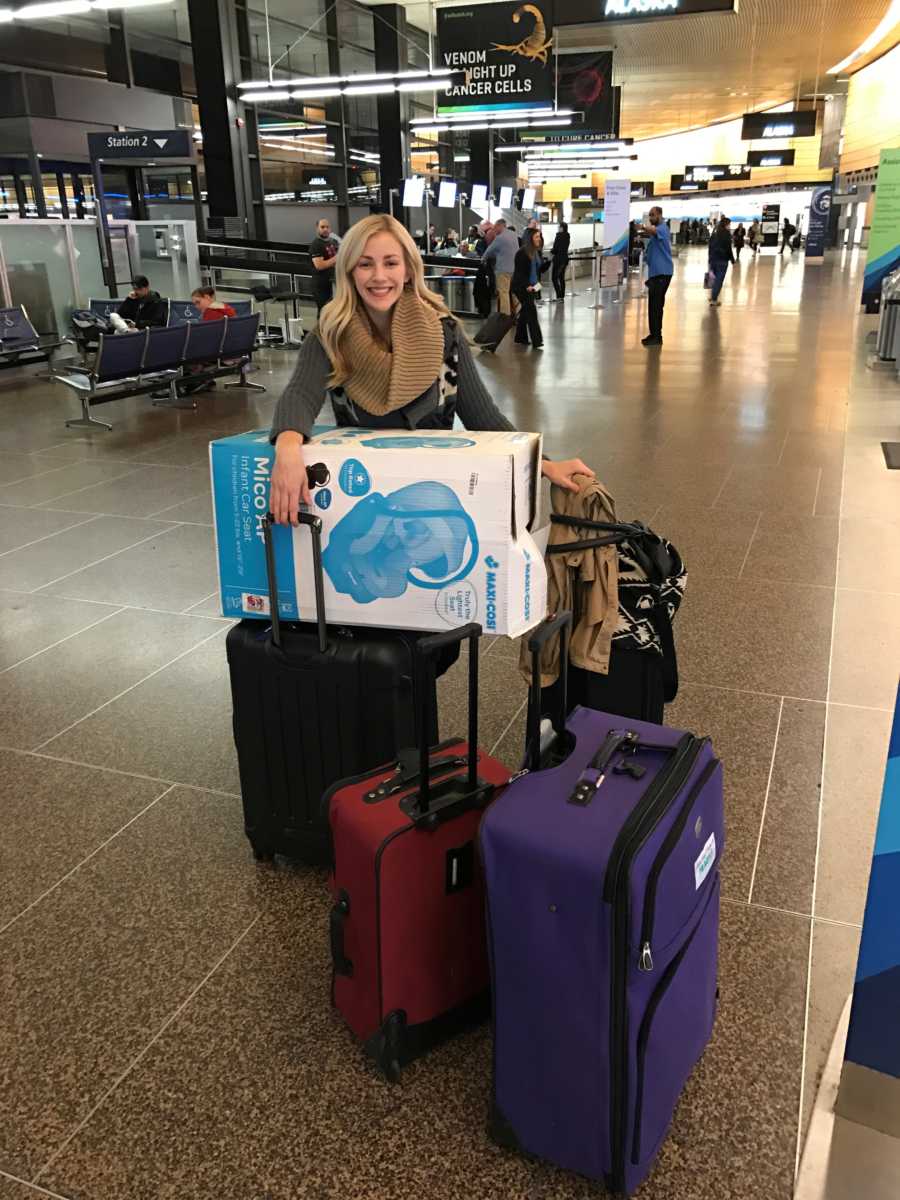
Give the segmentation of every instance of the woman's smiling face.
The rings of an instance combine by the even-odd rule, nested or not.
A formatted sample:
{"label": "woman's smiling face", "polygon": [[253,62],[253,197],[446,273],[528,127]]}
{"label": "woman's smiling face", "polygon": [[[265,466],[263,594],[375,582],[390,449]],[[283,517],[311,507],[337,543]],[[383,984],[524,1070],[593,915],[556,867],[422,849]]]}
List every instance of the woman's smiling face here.
{"label": "woman's smiling face", "polygon": [[400,243],[390,233],[378,233],[369,238],[362,254],[352,272],[354,283],[360,297],[367,307],[378,312],[388,312],[398,300],[409,275]]}

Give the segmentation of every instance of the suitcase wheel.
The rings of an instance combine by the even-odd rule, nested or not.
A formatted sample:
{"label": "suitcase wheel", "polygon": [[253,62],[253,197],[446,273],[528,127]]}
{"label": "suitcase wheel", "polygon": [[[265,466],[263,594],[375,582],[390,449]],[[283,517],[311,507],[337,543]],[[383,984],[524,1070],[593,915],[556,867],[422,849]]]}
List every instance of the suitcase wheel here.
{"label": "suitcase wheel", "polygon": [[399,1083],[401,1076],[400,1052],[405,1020],[404,1013],[393,1011],[383,1024],[376,1062],[379,1068],[389,1083]]}

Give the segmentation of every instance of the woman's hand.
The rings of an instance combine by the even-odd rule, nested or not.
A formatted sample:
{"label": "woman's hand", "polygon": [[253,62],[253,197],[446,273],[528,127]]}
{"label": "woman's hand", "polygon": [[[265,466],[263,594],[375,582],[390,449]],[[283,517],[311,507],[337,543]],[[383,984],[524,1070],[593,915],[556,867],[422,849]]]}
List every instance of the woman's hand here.
{"label": "woman's hand", "polygon": [[277,523],[298,525],[297,516],[300,505],[310,505],[311,499],[302,447],[303,436],[294,431],[283,431],[276,440],[276,452],[271,481],[270,508]]}
{"label": "woman's hand", "polygon": [[542,473],[551,483],[573,492],[579,491],[579,487],[574,481],[572,476],[581,475],[594,479],[596,474],[579,459],[558,461],[544,460],[542,464]]}

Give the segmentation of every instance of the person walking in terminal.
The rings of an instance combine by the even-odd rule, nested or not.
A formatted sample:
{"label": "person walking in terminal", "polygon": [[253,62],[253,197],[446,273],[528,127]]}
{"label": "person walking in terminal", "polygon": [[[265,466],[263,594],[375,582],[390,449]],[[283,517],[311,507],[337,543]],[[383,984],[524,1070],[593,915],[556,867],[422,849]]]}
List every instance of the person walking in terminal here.
{"label": "person walking in terminal", "polygon": [[529,228],[524,231],[522,245],[515,257],[512,291],[520,306],[515,341],[520,344],[529,345],[529,338],[534,349],[540,349],[543,345],[543,337],[536,309],[536,301],[540,288],[540,275],[548,264],[542,258],[543,240],[539,230]]}
{"label": "person walking in terminal", "polygon": [[742,221],[735,230],[733,236],[733,244],[735,251],[735,261],[739,263],[740,257],[740,253],[744,246],[746,238],[746,231]]}
{"label": "person walking in terminal", "polygon": [[161,327],[166,325],[168,314],[166,302],[159,293],[151,289],[148,278],[143,275],[136,275],[132,281],[132,290],[117,310],[117,315],[140,330],[150,327]]}
{"label": "person walking in terminal", "polygon": [[562,301],[565,297],[565,271],[569,261],[570,234],[568,232],[568,224],[564,221],[560,223],[551,249],[552,269],[551,276],[557,299]]}
{"label": "person walking in terminal", "polygon": [[512,315],[510,291],[516,256],[519,249],[519,240],[514,231],[508,228],[505,220],[501,218],[494,223],[495,237],[485,251],[483,256],[486,261],[492,261],[494,264],[499,312]]}
{"label": "person walking in terminal", "polygon": [[709,242],[709,268],[713,276],[713,283],[709,302],[711,306],[721,306],[719,298],[729,265],[735,262],[732,246],[732,241],[730,227],[730,218],[722,216]]}
{"label": "person walking in terminal", "polygon": [[649,212],[648,224],[639,226],[639,232],[646,236],[645,255],[648,275],[647,279],[649,334],[641,342],[646,347],[662,345],[662,325],[665,299],[674,271],[669,228],[664,221],[661,206],[653,206]]}
{"label": "person walking in terminal", "polygon": [[783,255],[785,248],[790,249],[792,254],[794,248],[791,243],[796,230],[795,227],[786,216],[783,221],[782,232],[782,244],[778,255]]}
{"label": "person walking in terminal", "polygon": [[[299,506],[311,502],[302,448],[329,394],[337,425],[373,428],[452,429],[456,414],[468,429],[489,431],[515,428],[497,407],[480,376],[464,334],[440,297],[426,288],[422,258],[409,232],[389,214],[379,214],[362,219],[344,236],[335,268],[335,299],[323,312],[318,325],[302,342],[292,376],[276,407],[270,436],[276,448],[269,503],[277,522],[296,524]],[[594,474],[580,459],[543,461],[542,473],[551,482],[576,493],[575,475]]]}
{"label": "person walking in terminal", "polygon": [[313,287],[318,314],[332,298],[332,286],[334,267],[339,244],[338,239],[333,236],[329,220],[324,217],[317,222],[316,236],[310,244],[309,249],[313,271]]}
{"label": "person walking in terminal", "polygon": [[748,232],[748,242],[752,253],[755,258],[758,253],[759,247],[762,241],[762,235],[760,223],[758,219],[754,219]]}

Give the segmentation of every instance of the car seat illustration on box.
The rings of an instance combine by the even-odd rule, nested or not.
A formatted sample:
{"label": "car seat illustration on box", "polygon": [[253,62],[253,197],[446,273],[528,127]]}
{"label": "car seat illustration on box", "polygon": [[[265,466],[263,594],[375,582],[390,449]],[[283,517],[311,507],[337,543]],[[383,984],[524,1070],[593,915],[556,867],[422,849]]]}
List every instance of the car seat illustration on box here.
{"label": "car seat illustration on box", "polygon": [[409,585],[425,589],[439,589],[466,577],[477,562],[479,543],[474,522],[451,487],[436,481],[421,481],[399,489],[386,496],[374,492],[356,503],[331,531],[323,557],[323,568],[337,591],[351,596],[358,604],[403,595]]}

